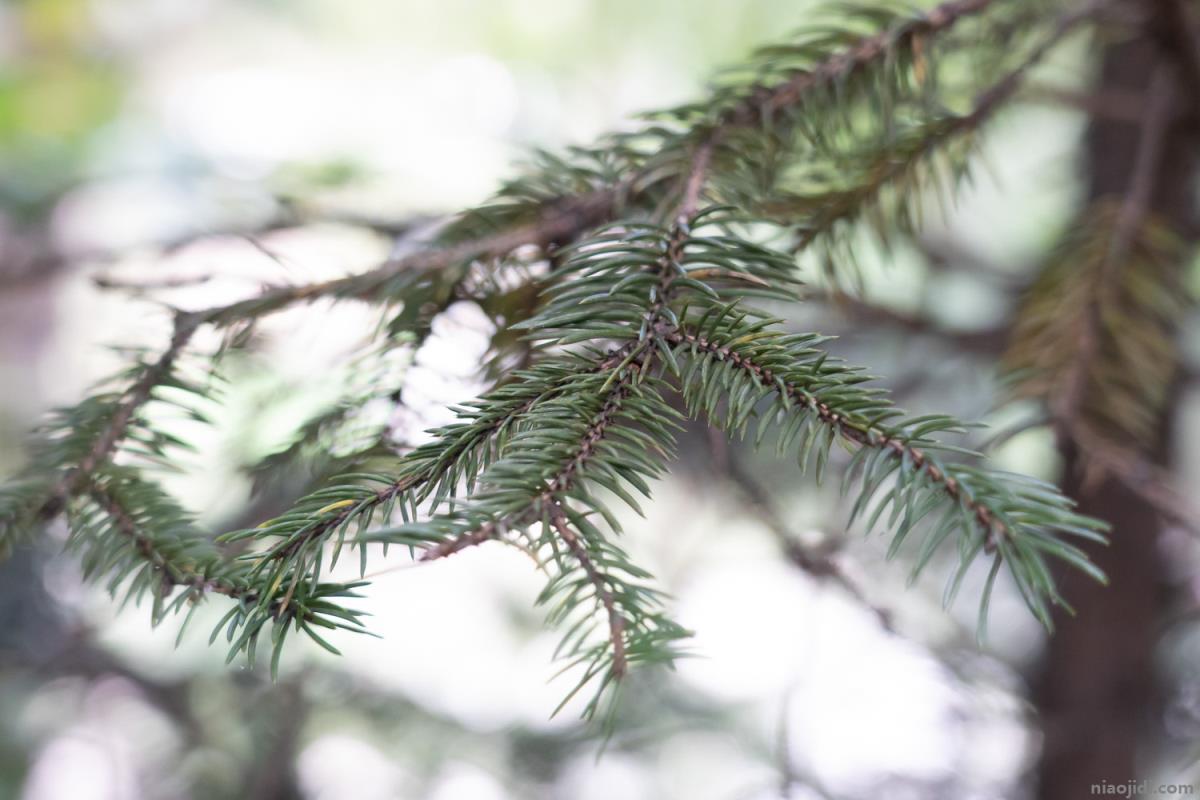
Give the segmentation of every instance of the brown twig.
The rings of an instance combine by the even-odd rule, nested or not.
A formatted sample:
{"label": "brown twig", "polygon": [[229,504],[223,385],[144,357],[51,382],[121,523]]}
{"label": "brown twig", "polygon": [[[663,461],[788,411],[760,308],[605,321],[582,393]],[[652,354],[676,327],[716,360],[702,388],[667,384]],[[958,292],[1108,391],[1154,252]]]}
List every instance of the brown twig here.
{"label": "brown twig", "polygon": [[1169,471],[1147,460],[1143,454],[1117,444],[1097,434],[1087,426],[1071,423],[1068,432],[1069,436],[1094,464],[1110,474],[1169,520],[1182,526],[1195,535],[1200,535],[1200,512],[1191,501],[1173,487],[1173,478]]}
{"label": "brown twig", "polygon": [[1004,331],[998,327],[958,331],[940,325],[926,316],[906,312],[877,303],[855,297],[847,293],[838,291],[832,294],[823,291],[812,300],[824,301],[831,310],[847,318],[852,324],[849,334],[863,334],[865,326],[881,326],[917,334],[927,335],[967,353],[989,356],[997,355],[1002,349],[1004,341]]}
{"label": "brown twig", "polygon": [[203,322],[221,325],[279,310],[290,305],[323,297],[370,298],[396,276],[415,270],[439,270],[474,259],[504,255],[520,247],[533,244],[547,245],[570,239],[581,231],[610,218],[620,194],[614,189],[603,189],[557,204],[550,204],[537,221],[491,235],[443,248],[422,251],[388,262],[376,269],[362,274],[313,283],[272,288],[249,299],[196,312],[196,317]]}
{"label": "brown twig", "polygon": [[579,535],[570,528],[565,511],[557,502],[551,501],[548,505],[549,518],[559,536],[567,546],[588,577],[595,589],[598,600],[605,610],[609,625],[609,636],[613,650],[612,675],[618,679],[626,673],[627,665],[625,638],[626,620],[618,608],[614,597],[607,584],[607,578],[596,566]]}
{"label": "brown twig", "polygon": [[1084,112],[1090,115],[1131,123],[1138,123],[1143,119],[1145,110],[1144,98],[1141,94],[1113,89],[1102,91],[1082,91],[1077,89],[1041,83],[1029,83],[1022,94],[1022,100],[1058,108],[1065,106]]}

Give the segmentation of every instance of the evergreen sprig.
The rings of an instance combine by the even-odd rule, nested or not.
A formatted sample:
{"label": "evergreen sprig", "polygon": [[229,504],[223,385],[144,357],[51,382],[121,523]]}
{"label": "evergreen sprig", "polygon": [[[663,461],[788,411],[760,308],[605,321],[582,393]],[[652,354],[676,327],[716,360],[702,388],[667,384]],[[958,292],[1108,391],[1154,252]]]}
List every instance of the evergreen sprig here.
{"label": "evergreen sprig", "polygon": [[[1104,580],[1082,551],[1060,537],[1060,533],[1103,542],[1103,525],[1072,511],[1072,504],[1052,486],[1029,478],[945,461],[939,453],[975,455],[933,438],[936,433],[962,433],[964,424],[951,417],[936,414],[908,420],[877,390],[865,386],[862,372],[827,357],[816,334],[781,334],[778,320],[759,318],[732,305],[704,311],[667,337],[688,360],[679,380],[692,413],[702,413],[728,433],[741,436],[753,425],[755,443],[761,443],[769,431],[775,431],[777,452],[797,454],[801,469],[814,468],[818,481],[826,471],[834,445],[841,441],[852,453],[843,483],[844,494],[857,478],[859,485],[851,518],[870,511],[867,532],[884,520],[893,533],[889,556],[894,555],[921,521],[931,520],[911,574],[914,580],[952,533],[958,540],[959,568],[947,589],[946,602],[952,601],[968,568],[982,552],[993,556],[995,569],[1005,563],[1028,605],[1047,628],[1051,627],[1050,604],[1062,604],[1044,557],[1055,557]],[[985,620],[994,571],[981,604],[981,630]]]}
{"label": "evergreen sprig", "polygon": [[[794,252],[814,241],[847,242],[857,219],[870,217],[881,232],[917,228],[916,196],[942,183],[938,157],[957,175],[968,167],[973,135],[1012,99],[1027,74],[1065,35],[1104,10],[1098,3],[1062,14],[1036,0],[951,0],[926,12],[898,11],[892,6],[856,7],[838,27],[816,28],[791,43],[765,49],[696,104],[648,115],[640,126],[560,156],[542,154],[491,201],[454,219],[418,250],[369,272],[314,284],[275,287],[231,305],[177,314],[174,337],[160,357],[141,360],[118,385],[62,413],[35,448],[27,477],[0,490],[0,544],[11,542],[62,510],[87,571],[129,598],[152,594],[154,621],[219,593],[235,603],[213,633],[252,658],[265,635],[276,666],[289,631],[302,632],[329,650],[323,630],[363,630],[360,613],[343,605],[356,586],[322,581],[348,548],[357,550],[362,574],[374,544],[406,546],[422,561],[434,561],[495,539],[523,548],[550,574],[540,601],[565,632],[559,653],[579,683],[598,690],[584,714],[595,714],[602,693],[637,663],[671,663],[688,633],[669,619],[651,577],[618,546],[613,497],[637,510],[672,456],[681,416],[672,400],[733,435],[774,436],[777,449],[821,477],[832,464],[835,443],[849,450],[845,487],[855,487],[854,513],[892,530],[892,551],[922,532],[913,575],[953,544],[959,561],[948,599],[976,559],[992,559],[981,615],[1001,567],[1006,567],[1034,614],[1049,627],[1051,605],[1062,604],[1048,566],[1054,558],[1102,578],[1069,538],[1100,539],[1100,524],[1072,512],[1070,502],[1049,485],[952,460],[963,452],[937,438],[962,427],[945,415],[906,418],[860,371],[829,358],[816,334],[791,333],[751,304],[762,300],[784,309],[798,300]],[[420,345],[433,319],[461,297],[475,300],[497,324],[493,351],[519,353],[520,369],[493,360],[497,385],[417,449],[355,465],[256,527],[210,536],[144,473],[147,461],[170,463],[175,440],[146,413],[170,386],[207,398],[212,390],[184,379],[178,363],[198,327],[235,328],[288,306],[321,298],[364,300],[388,308],[387,347]],[[1007,36],[984,58],[989,70],[963,69],[974,48],[957,45],[951,33],[970,23]],[[791,249],[764,246],[764,229],[787,234]],[[320,443],[320,418],[297,441]]]}

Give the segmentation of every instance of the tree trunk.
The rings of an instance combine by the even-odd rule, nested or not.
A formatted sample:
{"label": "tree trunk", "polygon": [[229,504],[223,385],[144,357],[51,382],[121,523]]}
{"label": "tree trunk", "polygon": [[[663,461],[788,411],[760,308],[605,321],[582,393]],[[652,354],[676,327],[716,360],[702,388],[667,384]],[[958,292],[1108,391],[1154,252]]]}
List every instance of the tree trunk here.
{"label": "tree trunk", "polygon": [[[1064,490],[1078,501],[1081,512],[1107,520],[1112,526],[1110,546],[1088,548],[1091,556],[1110,578],[1110,586],[1101,586],[1076,571],[1062,571],[1059,585],[1078,615],[1060,614],[1044,660],[1036,697],[1044,728],[1044,747],[1039,772],[1039,797],[1048,800],[1069,800],[1094,797],[1093,783],[1123,784],[1139,777],[1139,757],[1160,727],[1160,696],[1154,668],[1154,651],[1164,591],[1164,576],[1156,544],[1162,523],[1154,508],[1111,476],[1088,480],[1088,456],[1065,440],[1060,447],[1064,465]],[[1090,201],[1127,195],[1137,181],[1151,180],[1146,211],[1193,239],[1193,190],[1196,174],[1194,136],[1185,119],[1188,96],[1181,82],[1174,93],[1173,108],[1157,168],[1142,176],[1136,166],[1140,124],[1095,117],[1090,124],[1086,145]],[[1150,36],[1107,46],[1097,86],[1097,92],[1130,92],[1147,99],[1154,76],[1169,55]],[[1169,464],[1169,430],[1176,403],[1169,402],[1160,419],[1157,445],[1146,455],[1161,465]]]}

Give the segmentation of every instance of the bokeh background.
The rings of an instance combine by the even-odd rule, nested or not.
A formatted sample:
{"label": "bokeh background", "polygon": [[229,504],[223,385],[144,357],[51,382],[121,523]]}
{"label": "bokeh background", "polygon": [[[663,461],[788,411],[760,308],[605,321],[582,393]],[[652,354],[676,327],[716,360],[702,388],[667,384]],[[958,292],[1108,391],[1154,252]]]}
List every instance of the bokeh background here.
{"label": "bokeh background", "polygon": [[[1044,637],[1009,586],[1000,586],[986,644],[974,640],[978,574],[947,611],[937,573],[908,588],[904,563],[885,563],[886,541],[848,532],[835,484],[819,488],[781,462],[714,442],[695,429],[643,520],[629,520],[629,546],[672,593],[676,618],[695,631],[694,652],[674,673],[633,679],[611,740],[575,720],[576,708],[548,717],[568,685],[551,680],[554,637],[533,605],[542,579],[521,553],[489,545],[426,568],[374,561],[364,607],[379,638],[341,636],[342,659],[295,643],[275,684],[209,648],[202,618],[176,646],[176,622],[150,629],[147,608],[116,609],[101,588],[83,586],[58,530],[0,567],[0,797],[24,800],[130,800],[178,798],[716,800],[775,798],[1021,798],[1041,743],[1028,701],[1030,672]],[[317,279],[372,267],[403,241],[398,232],[484,199],[532,148],[584,143],[645,110],[693,99],[717,69],[803,24],[812,5],[791,0],[0,0],[0,475],[20,471],[22,436],[50,406],[73,401],[123,362],[109,347],[157,343],[169,321],[162,302],[199,307],[248,295],[264,284]],[[796,324],[842,335],[839,351],[884,376],[913,413],[945,411],[1000,426],[1019,424],[1026,408],[998,404],[989,337],[1010,295],[1068,219],[1080,190],[1073,176],[1083,118],[1072,108],[1030,101],[997,122],[986,150],[988,164],[946,216],[932,215],[925,240],[860,251],[866,293],[900,320],[920,310],[938,329],[871,325],[817,303]],[[401,402],[383,397],[361,423],[410,444],[478,390],[487,320],[467,302],[451,308],[421,351],[385,365],[358,359],[378,318],[351,303],[277,314],[227,367],[229,380],[213,426],[188,431],[197,448],[185,472],[162,478],[204,521],[218,528],[266,516],[290,492],[286,482],[256,494],[244,467],[288,446],[302,422],[355,385],[368,392],[384,367],[404,375]],[[1002,465],[1053,479],[1057,468],[1049,433],[1030,429],[999,448]],[[1196,696],[1174,698],[1160,769],[1175,776],[1196,730]],[[1071,47],[1044,70],[1060,87],[1084,82]],[[1190,663],[1192,632],[1169,639],[1164,668]],[[834,576],[804,566],[801,550],[837,567]],[[1195,414],[1187,415],[1180,436],[1194,441]],[[1183,480],[1199,466],[1184,450]]]}

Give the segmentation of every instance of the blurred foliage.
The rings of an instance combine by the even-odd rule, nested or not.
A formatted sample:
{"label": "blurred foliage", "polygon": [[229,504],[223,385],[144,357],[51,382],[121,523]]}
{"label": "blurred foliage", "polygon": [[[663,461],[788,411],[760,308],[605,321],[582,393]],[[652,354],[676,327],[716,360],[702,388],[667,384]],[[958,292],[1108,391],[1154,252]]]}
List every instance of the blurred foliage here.
{"label": "blurred foliage", "polygon": [[57,197],[77,180],[93,138],[120,110],[129,74],[119,55],[97,40],[88,22],[88,0],[19,0],[7,8],[0,21],[9,26],[16,57],[6,64],[0,59],[0,207],[24,221],[33,221],[46,214]]}

